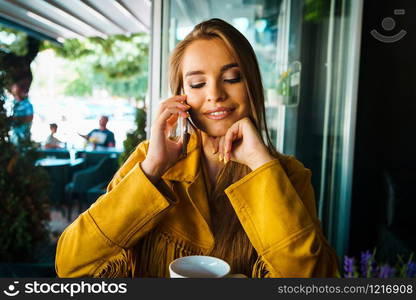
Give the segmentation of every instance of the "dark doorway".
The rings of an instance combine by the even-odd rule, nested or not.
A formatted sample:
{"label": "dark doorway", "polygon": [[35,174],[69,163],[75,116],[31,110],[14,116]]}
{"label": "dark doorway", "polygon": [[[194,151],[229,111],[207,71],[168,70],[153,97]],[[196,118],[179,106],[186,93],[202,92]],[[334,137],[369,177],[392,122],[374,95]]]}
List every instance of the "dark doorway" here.
{"label": "dark doorway", "polygon": [[[416,131],[416,41],[416,2],[411,0],[401,0],[395,1],[365,0],[364,5],[357,118],[352,206],[350,244],[350,255],[358,255],[360,251],[373,250],[376,246],[379,260],[395,262],[397,254],[407,255],[416,249],[415,237],[416,219],[416,140],[413,135]],[[406,36],[395,42],[379,41],[370,34],[373,29],[386,36],[393,36],[402,30],[406,30]]]}

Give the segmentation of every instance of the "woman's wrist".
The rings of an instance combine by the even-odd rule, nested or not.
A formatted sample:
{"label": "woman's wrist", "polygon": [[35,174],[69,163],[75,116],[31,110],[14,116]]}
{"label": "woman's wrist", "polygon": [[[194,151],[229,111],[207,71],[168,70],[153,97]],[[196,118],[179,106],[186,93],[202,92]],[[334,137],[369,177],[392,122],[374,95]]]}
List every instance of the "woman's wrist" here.
{"label": "woman's wrist", "polygon": [[255,157],[256,158],[251,159],[248,165],[249,168],[253,171],[258,168],[276,158],[274,158],[274,157],[267,152],[268,153],[262,153]]}
{"label": "woman's wrist", "polygon": [[150,162],[149,160],[145,159],[144,161],[140,163],[141,168],[143,172],[152,183],[155,184],[160,180],[162,173],[161,175],[160,169]]}

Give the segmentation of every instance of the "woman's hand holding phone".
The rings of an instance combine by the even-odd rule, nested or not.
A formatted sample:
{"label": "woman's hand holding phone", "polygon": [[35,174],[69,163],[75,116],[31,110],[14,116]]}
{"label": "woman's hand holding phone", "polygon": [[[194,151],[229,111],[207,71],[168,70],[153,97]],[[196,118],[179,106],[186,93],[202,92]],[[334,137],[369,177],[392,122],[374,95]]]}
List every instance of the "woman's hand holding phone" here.
{"label": "woman's hand holding phone", "polygon": [[141,164],[141,168],[148,178],[154,183],[156,183],[167,169],[171,167],[179,158],[181,156],[183,140],[181,136],[178,141],[174,141],[169,138],[170,133],[172,129],[176,124],[179,116],[186,118],[189,117],[189,113],[187,112],[191,107],[185,103],[186,95],[178,95],[180,96],[175,96],[161,102],[154,121],[152,125],[148,151],[145,159]]}

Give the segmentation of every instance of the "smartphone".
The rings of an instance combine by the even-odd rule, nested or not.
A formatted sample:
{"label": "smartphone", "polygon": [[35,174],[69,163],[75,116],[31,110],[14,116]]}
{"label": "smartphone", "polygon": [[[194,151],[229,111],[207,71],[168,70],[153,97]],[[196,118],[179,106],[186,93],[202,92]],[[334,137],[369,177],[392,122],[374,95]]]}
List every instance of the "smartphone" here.
{"label": "smartphone", "polygon": [[176,124],[172,129],[169,136],[170,139],[177,142],[182,137],[183,142],[181,152],[181,156],[186,158],[187,154],[187,146],[189,142],[191,134],[191,131],[193,127],[192,121],[188,118],[183,117],[179,116]]}
{"label": "smartphone", "polygon": [[184,157],[188,156],[187,155],[187,145],[188,145],[191,134],[190,133],[190,123],[188,119],[188,118],[179,117],[182,119],[180,123],[181,125],[181,134],[183,142],[182,147],[182,151],[181,155]]}

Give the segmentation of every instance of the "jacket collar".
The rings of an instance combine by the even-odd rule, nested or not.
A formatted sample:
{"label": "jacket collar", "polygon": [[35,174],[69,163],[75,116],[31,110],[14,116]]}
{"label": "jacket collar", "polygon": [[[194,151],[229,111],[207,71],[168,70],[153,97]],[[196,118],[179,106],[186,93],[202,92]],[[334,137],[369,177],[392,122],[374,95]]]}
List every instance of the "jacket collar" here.
{"label": "jacket collar", "polygon": [[201,162],[201,157],[202,145],[200,133],[195,131],[191,135],[187,150],[187,156],[181,159],[165,172],[161,179],[172,181],[180,181],[186,183],[186,190],[191,202],[198,214],[191,213],[196,217],[199,216],[198,229],[195,229],[197,234],[188,232],[185,234],[190,241],[199,240],[204,236],[204,247],[208,249],[213,247],[214,243],[214,237],[211,228],[211,221],[210,212],[207,195],[200,192],[205,188],[201,186],[201,181],[197,178],[202,175]]}
{"label": "jacket collar", "polygon": [[162,175],[162,179],[174,181],[184,181],[189,183],[194,182],[198,175],[201,169],[200,167],[201,149],[201,141],[200,132],[193,130],[191,134],[189,142],[187,148],[187,153],[186,157],[182,158],[178,161]]}

